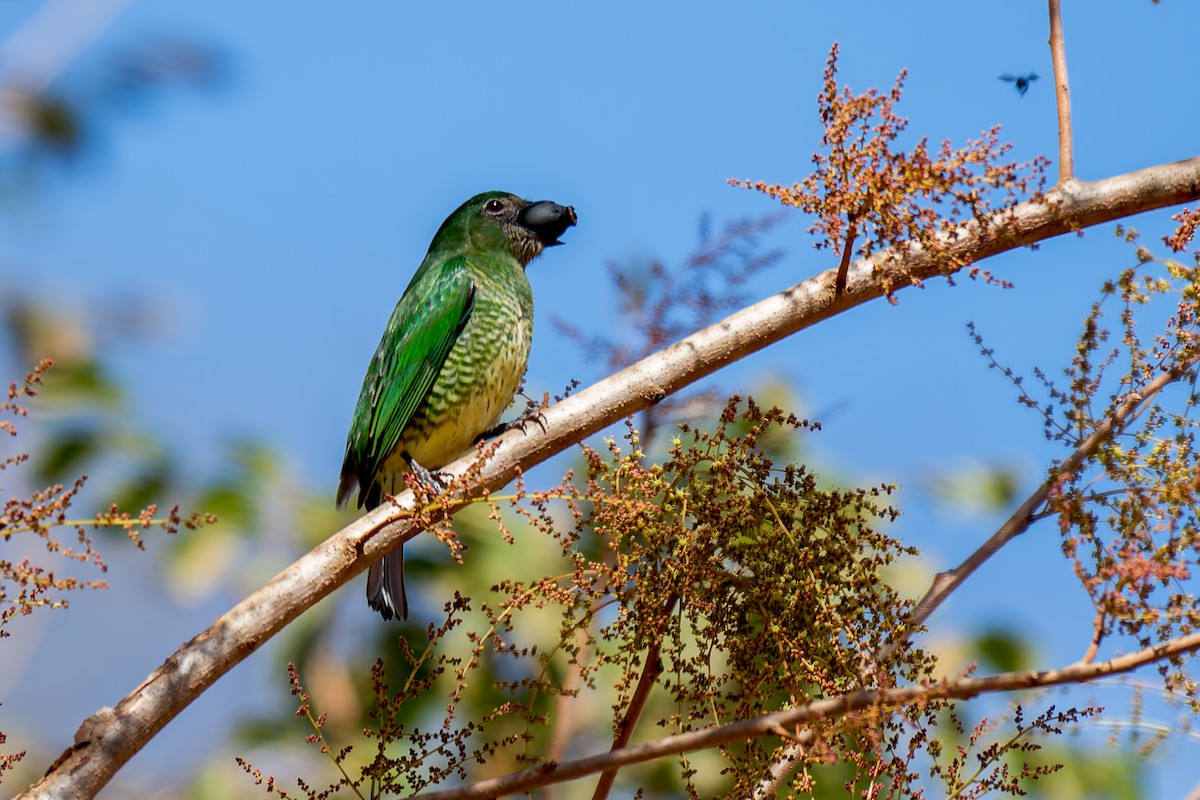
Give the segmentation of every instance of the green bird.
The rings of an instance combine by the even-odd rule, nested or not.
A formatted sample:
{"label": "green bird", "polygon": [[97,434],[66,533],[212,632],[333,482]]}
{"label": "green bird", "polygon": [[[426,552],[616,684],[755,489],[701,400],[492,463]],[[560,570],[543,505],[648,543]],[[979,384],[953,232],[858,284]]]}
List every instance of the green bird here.
{"label": "green bird", "polygon": [[[574,208],[547,201],[531,202],[506,192],[492,191],[472,197],[444,221],[392,314],[368,368],[351,424],[337,495],[338,508],[344,506],[357,485],[359,507],[372,508],[406,488],[403,475],[411,470],[425,483],[437,481],[431,472],[466,452],[478,438],[494,428],[515,394],[525,372],[531,343],[533,298],[525,267],[577,221]],[[366,591],[369,605],[387,619],[409,616],[403,581],[403,547],[399,547],[369,568]]]}

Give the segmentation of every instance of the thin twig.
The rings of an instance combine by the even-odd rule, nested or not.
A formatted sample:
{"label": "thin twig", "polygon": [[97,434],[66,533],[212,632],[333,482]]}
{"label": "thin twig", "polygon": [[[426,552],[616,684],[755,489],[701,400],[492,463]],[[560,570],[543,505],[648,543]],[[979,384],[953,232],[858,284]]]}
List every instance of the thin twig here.
{"label": "thin twig", "polygon": [[[651,692],[663,670],[661,656],[662,637],[657,635],[647,651],[644,668],[618,727],[611,747],[612,751],[621,750],[628,745],[637,722],[648,701]],[[604,771],[593,793],[593,800],[605,800],[611,791],[617,775],[617,769]],[[666,618],[670,616],[678,599],[678,595],[673,595],[665,602],[662,612],[662,619],[666,625]]]}
{"label": "thin twig", "polygon": [[1061,0],[1049,0],[1050,33],[1049,41],[1052,57],[1058,124],[1059,158],[1059,188],[1075,182],[1073,158],[1073,137],[1071,113],[1070,95],[1061,11]]}
{"label": "thin twig", "polygon": [[[938,575],[925,595],[918,603],[911,616],[908,627],[909,634],[920,628],[935,609],[977,569],[1005,545],[1028,529],[1053,487],[1073,475],[1101,445],[1123,430],[1141,411],[1150,400],[1169,385],[1188,375],[1200,361],[1200,355],[1190,359],[1161,374],[1139,391],[1128,393],[1124,399],[1062,463],[1051,477],[1041,484],[994,534],[956,568]],[[884,649],[876,660],[881,660],[901,644],[897,640]]]}
{"label": "thin twig", "polygon": [[1081,660],[1081,663],[1092,663],[1097,655],[1104,636],[1104,627],[1107,615],[1104,610],[1099,610],[1096,615],[1094,622],[1094,630],[1087,650]]}
{"label": "thin twig", "polygon": [[[571,737],[576,725],[576,710],[581,706],[581,690],[583,683],[583,656],[598,624],[600,610],[613,599],[607,593],[609,570],[603,570],[595,580],[593,587],[597,598],[589,608],[586,627],[577,628],[577,655],[573,662],[577,669],[571,670],[555,705],[554,724],[549,745],[543,763],[553,763],[563,760]],[[603,557],[605,565],[610,569],[615,565],[617,558],[616,550],[607,550]],[[555,797],[552,786],[545,795],[551,800]]]}
{"label": "thin twig", "polygon": [[473,800],[529,792],[552,783],[560,783],[611,769],[770,735],[780,728],[826,723],[863,710],[894,708],[941,699],[969,699],[979,695],[1086,682],[1105,676],[1126,673],[1143,666],[1200,650],[1200,633],[1193,633],[1108,661],[1090,664],[1077,663],[1055,670],[1014,672],[885,690],[864,690],[753,718],[677,735],[603,754],[553,765],[538,766],[512,775],[480,781],[452,789],[417,795],[424,800]]}
{"label": "thin twig", "polygon": [[847,234],[835,280],[835,298],[842,295],[846,292],[849,268],[853,259],[853,248],[857,234],[855,222],[851,219]]}

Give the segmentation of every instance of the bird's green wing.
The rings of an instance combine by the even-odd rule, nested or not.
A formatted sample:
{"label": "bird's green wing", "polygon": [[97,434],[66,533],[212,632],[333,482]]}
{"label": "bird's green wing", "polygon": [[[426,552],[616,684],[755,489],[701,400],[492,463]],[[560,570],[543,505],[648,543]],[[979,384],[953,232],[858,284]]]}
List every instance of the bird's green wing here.
{"label": "bird's green wing", "polygon": [[356,482],[364,489],[370,486],[381,466],[396,446],[405,428],[428,393],[454,344],[470,317],[474,305],[475,285],[462,258],[455,258],[419,271],[394,311],[366,375],[352,424],[339,490],[339,504],[345,501]]}

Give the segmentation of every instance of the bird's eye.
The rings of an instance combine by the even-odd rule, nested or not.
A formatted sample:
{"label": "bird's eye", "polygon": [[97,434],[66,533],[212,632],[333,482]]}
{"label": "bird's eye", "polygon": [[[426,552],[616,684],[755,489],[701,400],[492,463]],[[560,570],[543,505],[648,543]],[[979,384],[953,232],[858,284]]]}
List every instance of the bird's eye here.
{"label": "bird's eye", "polygon": [[503,210],[504,204],[498,199],[490,199],[485,205],[485,211],[492,214],[498,213]]}

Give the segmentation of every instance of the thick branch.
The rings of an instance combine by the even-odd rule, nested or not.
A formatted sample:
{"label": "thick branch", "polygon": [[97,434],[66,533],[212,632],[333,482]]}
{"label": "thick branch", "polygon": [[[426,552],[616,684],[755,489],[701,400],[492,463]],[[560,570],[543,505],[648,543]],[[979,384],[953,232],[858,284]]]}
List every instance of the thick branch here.
{"label": "thick branch", "polygon": [[492,798],[528,792],[552,783],[559,783],[616,768],[774,734],[781,730],[825,722],[869,709],[898,707],[938,699],[969,699],[982,694],[1087,682],[1102,677],[1129,672],[1143,666],[1200,650],[1200,633],[1196,633],[1102,663],[1077,663],[1058,670],[1013,672],[984,677],[884,690],[865,690],[750,719],[668,737],[621,750],[558,764],[546,764],[504,777],[480,781],[454,789],[417,795],[425,800],[470,800],[476,798]]}
{"label": "thick branch", "polygon": [[[543,429],[506,433],[480,475],[484,486],[497,490],[525,470],[618,420],[643,409],[724,366],[825,319],[884,295],[884,286],[903,287],[911,280],[937,277],[947,263],[968,263],[1099,223],[1200,198],[1200,157],[1091,183],[1060,187],[1038,201],[1024,203],[994,217],[986,227],[974,222],[962,226],[940,255],[910,245],[890,261],[886,252],[852,264],[847,277],[847,291],[834,297],[836,271],[832,269],[746,308],[545,410]],[[84,722],[76,735],[76,742],[22,798],[92,798],[123,764],[198,695],[304,611],[419,531],[398,505],[385,504],[338,532],[217,620],[210,628],[185,644],[114,709],[105,709]],[[471,459],[467,456],[448,467],[452,473],[465,469]],[[411,492],[399,499],[412,504]]]}

